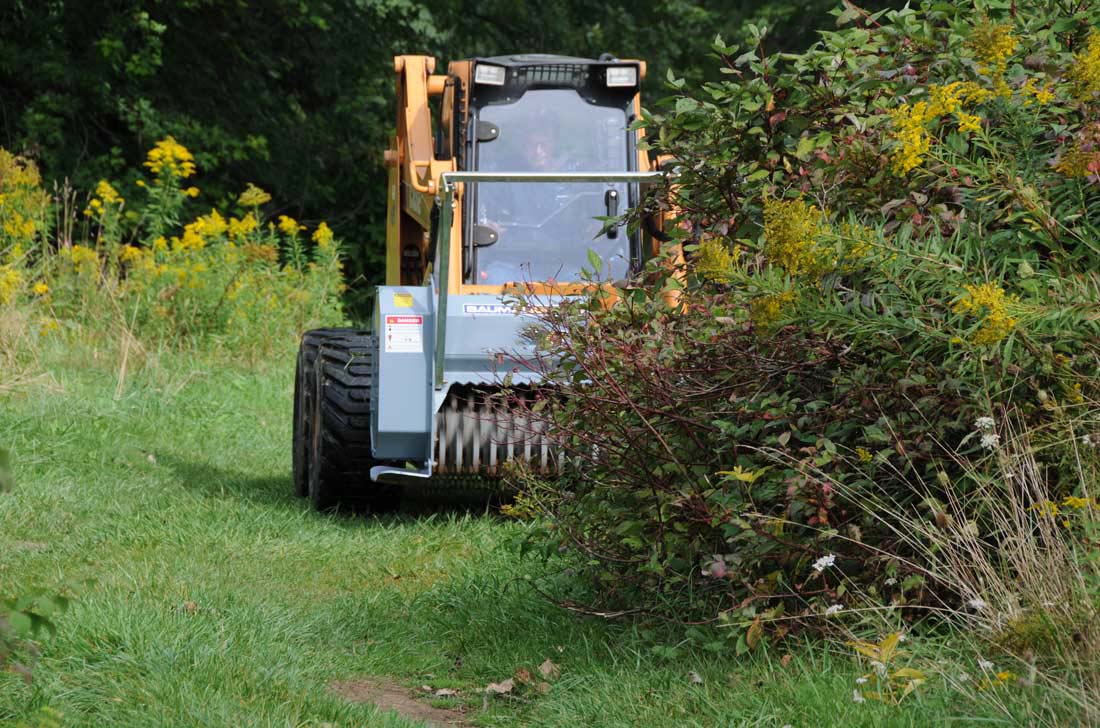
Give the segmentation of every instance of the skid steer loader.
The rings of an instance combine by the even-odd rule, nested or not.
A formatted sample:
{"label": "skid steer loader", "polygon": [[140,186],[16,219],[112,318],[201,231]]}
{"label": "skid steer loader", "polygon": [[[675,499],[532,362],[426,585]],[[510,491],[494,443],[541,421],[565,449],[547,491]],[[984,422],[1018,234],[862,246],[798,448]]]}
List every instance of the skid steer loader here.
{"label": "skid steer loader", "polygon": [[396,57],[397,131],[383,157],[388,170],[385,285],[377,287],[370,329],[318,329],[304,333],[297,361],[294,402],[293,463],[295,490],[323,511],[349,498],[379,511],[395,508],[406,487],[445,489],[470,478],[500,478],[504,462],[519,457],[544,473],[559,466],[545,436],[491,396],[506,374],[513,386],[537,385],[541,377],[530,365],[534,352],[521,334],[532,318],[511,305],[508,291],[522,290],[551,302],[582,290],[581,271],[598,254],[604,276],[625,280],[659,250],[652,235],[603,224],[639,202],[643,185],[658,179],[631,126],[640,111],[638,90],[646,69],[644,62],[615,59],[606,54],[598,60],[542,55],[478,58],[449,63],[447,74],[436,74],[433,57],[406,55]]}

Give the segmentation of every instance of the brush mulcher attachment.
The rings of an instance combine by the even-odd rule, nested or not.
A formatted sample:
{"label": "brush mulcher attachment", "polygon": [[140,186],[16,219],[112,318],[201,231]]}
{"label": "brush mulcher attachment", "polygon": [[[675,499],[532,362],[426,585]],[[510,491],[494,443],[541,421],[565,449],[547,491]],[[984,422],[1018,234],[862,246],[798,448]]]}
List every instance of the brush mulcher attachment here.
{"label": "brush mulcher attachment", "polygon": [[445,76],[434,74],[435,59],[416,55],[396,57],[397,133],[384,157],[388,172],[386,284],[377,288],[371,326],[364,329],[318,329],[303,334],[295,380],[293,460],[296,491],[322,510],[348,499],[383,511],[397,506],[406,487],[437,492],[475,478],[480,483],[501,477],[506,462],[520,458],[542,473],[553,473],[559,465],[546,434],[496,394],[507,377],[512,398],[540,385],[533,337],[523,335],[535,318],[515,308],[513,292],[521,290],[548,306],[585,289],[583,270],[598,256],[600,275],[612,281],[627,279],[659,251],[656,239],[604,223],[639,203],[642,185],[659,178],[639,148],[639,132],[630,128],[640,112],[638,90],[645,64],[603,56],[599,61],[539,54],[452,61]]}

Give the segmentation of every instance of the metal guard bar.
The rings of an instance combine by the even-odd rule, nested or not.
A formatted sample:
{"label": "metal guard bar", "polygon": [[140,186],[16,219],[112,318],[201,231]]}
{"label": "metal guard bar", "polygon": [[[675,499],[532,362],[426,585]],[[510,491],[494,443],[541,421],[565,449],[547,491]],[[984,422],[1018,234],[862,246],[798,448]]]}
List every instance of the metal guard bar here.
{"label": "metal guard bar", "polygon": [[450,261],[450,232],[453,214],[455,183],[506,182],[531,183],[552,183],[573,182],[577,183],[658,182],[668,175],[663,172],[487,172],[447,172],[441,175],[441,184],[437,202],[441,205],[435,244],[440,256],[438,275],[438,296],[435,345],[434,385],[436,390],[442,389],[445,352],[446,320]]}

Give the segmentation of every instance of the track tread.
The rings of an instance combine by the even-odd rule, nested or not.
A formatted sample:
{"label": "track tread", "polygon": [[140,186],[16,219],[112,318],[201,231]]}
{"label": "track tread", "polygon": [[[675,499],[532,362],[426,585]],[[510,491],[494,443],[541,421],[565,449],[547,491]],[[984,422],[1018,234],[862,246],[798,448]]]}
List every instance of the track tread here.
{"label": "track tread", "polygon": [[373,359],[377,344],[374,335],[360,329],[319,329],[303,333],[298,367],[304,371],[301,387],[310,386],[313,394],[302,401],[310,407],[310,417],[318,430],[316,435],[310,430],[308,466],[309,476],[307,490],[315,509],[328,510],[353,501],[378,511],[395,509],[400,503],[401,487],[369,482],[369,469],[377,464],[371,453],[370,419]]}

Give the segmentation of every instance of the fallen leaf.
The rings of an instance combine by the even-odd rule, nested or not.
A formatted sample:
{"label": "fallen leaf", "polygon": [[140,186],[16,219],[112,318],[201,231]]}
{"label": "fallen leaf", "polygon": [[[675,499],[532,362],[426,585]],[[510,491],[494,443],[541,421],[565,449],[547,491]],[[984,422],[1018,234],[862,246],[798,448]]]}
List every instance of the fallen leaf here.
{"label": "fallen leaf", "polygon": [[699,673],[695,671],[689,672],[689,676],[691,683],[696,684],[703,684],[704,680]]}
{"label": "fallen leaf", "polygon": [[511,692],[514,687],[514,680],[510,678],[499,683],[490,683],[485,689],[487,693],[504,694]]}
{"label": "fallen leaf", "polygon": [[194,614],[198,608],[196,602],[188,600],[183,603],[183,607],[185,611],[189,614]]}
{"label": "fallen leaf", "polygon": [[792,655],[788,653],[783,656],[780,661],[781,666],[785,668],[789,665],[792,660]]}
{"label": "fallen leaf", "polygon": [[432,688],[428,685],[420,685],[420,690],[424,692],[432,692]]}
{"label": "fallen leaf", "polygon": [[519,668],[514,675],[515,680],[522,685],[533,683],[533,677],[530,672],[530,671],[525,668]]}
{"label": "fallen leaf", "polygon": [[536,687],[539,693],[544,694],[548,693],[551,689],[551,685],[548,683],[543,681],[538,683]]}
{"label": "fallen leaf", "polygon": [[560,675],[560,667],[548,658],[538,668],[540,673],[545,677],[549,679],[554,679]]}
{"label": "fallen leaf", "polygon": [[457,689],[441,688],[442,689],[435,690],[433,694],[437,697],[449,697],[456,696],[460,693]]}

